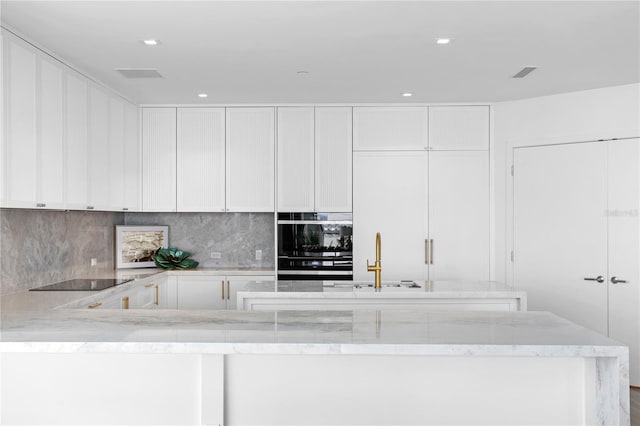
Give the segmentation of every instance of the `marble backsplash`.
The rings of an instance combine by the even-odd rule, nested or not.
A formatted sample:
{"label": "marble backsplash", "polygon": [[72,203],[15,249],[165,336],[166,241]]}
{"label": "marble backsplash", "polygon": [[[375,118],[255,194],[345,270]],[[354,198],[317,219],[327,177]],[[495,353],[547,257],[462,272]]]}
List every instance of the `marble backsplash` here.
{"label": "marble backsplash", "polygon": [[[125,225],[169,225],[169,245],[192,253],[192,258],[199,262],[201,267],[261,267],[270,268],[275,267],[275,226],[273,213],[125,213]],[[256,261],[256,250],[262,250],[262,261]],[[211,259],[211,252],[217,252],[221,254],[221,259]]]}
{"label": "marble backsplash", "polygon": [[[114,249],[115,225],[124,223],[124,213],[104,212],[53,211],[11,209],[0,209],[0,294],[7,294],[69,279],[112,270],[114,266]],[[90,266],[90,258],[97,258],[97,266]]]}

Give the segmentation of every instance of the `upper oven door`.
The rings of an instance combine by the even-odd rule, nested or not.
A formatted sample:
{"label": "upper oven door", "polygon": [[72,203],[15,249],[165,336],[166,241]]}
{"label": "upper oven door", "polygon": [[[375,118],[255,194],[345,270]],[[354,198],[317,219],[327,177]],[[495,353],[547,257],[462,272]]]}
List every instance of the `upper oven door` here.
{"label": "upper oven door", "polygon": [[340,214],[332,213],[328,214],[314,213],[291,213],[287,214],[279,213],[278,226],[278,256],[284,256],[297,258],[306,257],[316,258],[339,257],[345,256],[352,257],[352,229],[351,214]]}

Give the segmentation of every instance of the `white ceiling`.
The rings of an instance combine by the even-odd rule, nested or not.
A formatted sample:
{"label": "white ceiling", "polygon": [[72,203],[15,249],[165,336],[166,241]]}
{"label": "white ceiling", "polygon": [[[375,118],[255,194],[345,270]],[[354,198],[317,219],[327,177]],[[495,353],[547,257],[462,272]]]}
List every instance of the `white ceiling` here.
{"label": "white ceiling", "polygon": [[[315,103],[492,102],[640,82],[640,1],[279,1],[1,1],[2,25],[11,28],[133,100],[141,104],[166,103],[189,104],[210,103]],[[164,79],[125,79],[114,68],[139,68],[157,68]],[[526,78],[512,80],[511,76],[527,65],[540,67]],[[161,45],[147,48],[140,41],[149,38],[159,38]],[[455,40],[445,47],[434,43],[437,37],[450,37]],[[210,98],[202,100],[195,95],[207,92]],[[402,92],[414,92],[412,98],[402,98]]]}

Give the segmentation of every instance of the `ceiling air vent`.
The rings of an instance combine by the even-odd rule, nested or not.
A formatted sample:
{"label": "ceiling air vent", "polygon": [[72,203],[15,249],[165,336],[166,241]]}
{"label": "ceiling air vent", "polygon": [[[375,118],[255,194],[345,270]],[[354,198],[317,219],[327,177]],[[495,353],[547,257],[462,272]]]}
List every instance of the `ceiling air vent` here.
{"label": "ceiling air vent", "polygon": [[524,67],[524,68],[514,75],[512,78],[523,78],[525,77],[532,72],[538,68],[536,67]]}
{"label": "ceiling air vent", "polygon": [[123,68],[115,70],[126,78],[162,78],[162,76],[156,69],[146,68]]}

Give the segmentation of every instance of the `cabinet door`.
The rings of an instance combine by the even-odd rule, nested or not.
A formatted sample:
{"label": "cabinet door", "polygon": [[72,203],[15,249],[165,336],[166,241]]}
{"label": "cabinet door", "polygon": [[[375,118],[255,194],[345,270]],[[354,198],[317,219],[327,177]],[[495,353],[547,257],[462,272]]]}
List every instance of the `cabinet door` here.
{"label": "cabinet door", "polygon": [[315,109],[315,209],[319,212],[352,212],[352,107],[321,107]]}
{"label": "cabinet door", "polygon": [[207,276],[191,277],[181,276],[177,278],[177,309],[224,309],[226,305],[225,299],[226,283],[224,276]]}
{"label": "cabinet door", "polygon": [[429,273],[429,280],[489,280],[490,223],[489,218],[489,153],[485,151],[432,152],[429,155],[429,227],[428,231],[431,247]]}
{"label": "cabinet door", "polygon": [[139,119],[140,111],[138,107],[132,104],[125,103],[124,108],[124,140],[123,163],[124,167],[123,174],[123,202],[125,211],[140,211],[141,171],[141,148]]}
{"label": "cabinet door", "polygon": [[227,299],[227,309],[232,310],[237,310],[237,293],[240,291],[275,292],[275,278],[272,274],[271,276],[227,276],[227,287],[225,295]]}
{"label": "cabinet door", "polygon": [[275,165],[274,108],[227,108],[226,170],[226,207],[228,211],[255,212],[273,212],[275,203],[274,197]]}
{"label": "cabinet door", "polygon": [[177,210],[183,212],[219,212],[224,211],[225,205],[225,108],[178,108],[177,113]]}
{"label": "cabinet door", "polygon": [[64,168],[63,117],[64,106],[63,101],[63,69],[59,66],[40,56],[39,61],[39,102],[38,137],[39,141],[38,148],[38,184],[39,188],[38,203],[41,207],[60,209],[65,207],[64,190]]}
{"label": "cabinet door", "polygon": [[354,261],[354,280],[374,281],[374,274],[367,271],[366,260],[373,264],[375,257],[375,240],[377,231],[381,233],[381,260],[383,280],[398,280],[402,279],[423,280],[427,278],[427,266],[425,262],[425,243],[427,236],[427,152],[355,152],[354,157],[353,253]]}
{"label": "cabinet door", "polygon": [[109,180],[110,176],[109,171],[110,166],[109,123],[109,97],[103,90],[92,85],[89,89],[89,134],[88,167],[88,204],[87,209],[94,210],[110,210],[109,197]]}
{"label": "cabinet door", "polygon": [[353,107],[353,147],[355,151],[368,150],[419,150],[427,148],[428,128],[428,116],[427,107]]}
{"label": "cabinet door", "polygon": [[176,108],[143,108],[142,124],[143,128],[142,135],[142,147],[143,157],[142,161],[143,203],[142,207],[144,211],[171,212],[176,211]]}
{"label": "cabinet door", "polygon": [[124,153],[125,148],[124,131],[124,101],[110,96],[109,101],[109,192],[109,204],[110,210],[121,211],[124,209]]}
{"label": "cabinet door", "polygon": [[65,94],[66,112],[65,125],[66,147],[66,160],[65,175],[66,185],[66,208],[74,210],[84,210],[88,204],[88,192],[87,179],[88,167],[87,163],[88,155],[88,87],[85,79],[68,70],[65,74]]}
{"label": "cabinet door", "polygon": [[429,148],[433,150],[489,150],[489,106],[439,106],[437,107],[429,107]]}
{"label": "cabinet door", "polygon": [[607,193],[606,144],[598,143],[586,143],[514,149],[514,288],[527,292],[529,310],[547,310],[606,335],[607,331],[607,282],[585,281],[585,278],[607,277],[607,218],[603,213],[607,208]]}
{"label": "cabinet door", "polygon": [[278,108],[278,166],[277,173],[278,195],[278,210],[282,212],[314,212],[314,107],[298,107],[296,108]]}
{"label": "cabinet door", "polygon": [[37,201],[37,151],[36,118],[36,52],[25,45],[5,35],[3,39],[4,43],[3,50],[5,66],[4,85],[5,136],[3,142],[4,177],[3,175],[2,207],[18,207],[35,208]]}
{"label": "cabinet door", "polygon": [[608,221],[609,279],[614,277],[627,282],[614,284],[609,280],[609,336],[629,346],[630,356],[630,380],[632,385],[636,386],[640,385],[640,312],[638,308],[640,301],[640,221],[639,213],[640,207],[640,139],[608,141],[608,202],[607,217]]}

